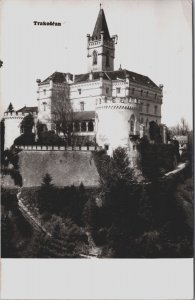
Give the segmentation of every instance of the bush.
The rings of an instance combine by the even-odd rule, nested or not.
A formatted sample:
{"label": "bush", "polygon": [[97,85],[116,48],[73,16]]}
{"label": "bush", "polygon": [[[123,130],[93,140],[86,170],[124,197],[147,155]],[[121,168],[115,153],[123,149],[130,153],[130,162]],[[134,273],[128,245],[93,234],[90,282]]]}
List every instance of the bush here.
{"label": "bush", "polygon": [[33,133],[24,133],[14,140],[14,145],[31,145],[35,144],[35,134]]}
{"label": "bush", "polygon": [[37,144],[42,145],[64,145],[65,143],[63,139],[61,137],[56,134],[55,133],[55,132],[51,130],[49,131],[41,132],[39,135],[39,140],[38,138]]}

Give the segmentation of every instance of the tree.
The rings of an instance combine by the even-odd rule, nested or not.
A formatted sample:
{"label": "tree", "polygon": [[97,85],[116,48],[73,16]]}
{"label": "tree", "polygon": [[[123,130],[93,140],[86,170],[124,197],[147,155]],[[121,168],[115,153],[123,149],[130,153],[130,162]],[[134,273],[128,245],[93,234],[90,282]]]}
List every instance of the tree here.
{"label": "tree", "polygon": [[189,126],[186,120],[184,120],[186,119],[182,117],[180,120],[180,123],[179,123],[175,126],[169,128],[170,134],[172,137],[172,138],[176,135],[188,135],[188,134],[190,131]]}
{"label": "tree", "polygon": [[72,134],[72,129],[73,115],[73,111],[71,103],[69,99],[68,98],[68,91],[66,87],[63,87],[63,88],[57,91],[55,91],[54,97],[54,101],[52,102],[51,109],[52,118],[51,116],[51,122],[55,124],[56,130],[56,132],[59,134],[61,131],[68,140]]}
{"label": "tree", "polygon": [[41,214],[45,212],[51,212],[53,208],[55,197],[55,189],[52,183],[52,178],[51,177],[47,172],[43,178],[43,181],[40,188],[38,192],[37,203],[37,204],[39,211]]}
{"label": "tree", "polygon": [[14,110],[12,103],[10,101],[10,103],[7,110],[9,112],[13,112]]}
{"label": "tree", "polygon": [[3,155],[4,147],[4,143],[5,129],[5,123],[3,118],[0,123],[1,138],[1,155]]}
{"label": "tree", "polygon": [[150,139],[156,143],[160,143],[162,140],[160,133],[160,128],[156,122],[152,121],[150,122],[149,123],[149,129]]}
{"label": "tree", "polygon": [[3,61],[0,60],[0,69],[3,65]]}
{"label": "tree", "polygon": [[28,134],[32,133],[32,129],[34,125],[34,118],[32,114],[28,114],[28,115],[24,117],[21,123],[21,127],[23,128],[24,132],[24,134]]}
{"label": "tree", "polygon": [[105,171],[101,180],[101,194],[102,202],[101,215],[100,219],[102,223],[111,233],[108,238],[110,246],[115,254],[115,257],[129,257],[127,255],[131,239],[139,233],[139,217],[138,215],[139,201],[141,197],[140,189],[134,179],[133,171],[130,167],[129,158],[124,148],[118,148],[113,152],[113,156],[105,167]]}

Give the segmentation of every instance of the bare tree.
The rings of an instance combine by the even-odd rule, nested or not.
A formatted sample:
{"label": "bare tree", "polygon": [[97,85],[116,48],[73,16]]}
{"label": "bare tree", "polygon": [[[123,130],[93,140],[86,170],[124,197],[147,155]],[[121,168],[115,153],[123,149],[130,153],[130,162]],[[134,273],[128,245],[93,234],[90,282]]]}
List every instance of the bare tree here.
{"label": "bare tree", "polygon": [[63,133],[64,137],[69,138],[72,134],[73,115],[74,117],[72,106],[68,96],[68,92],[66,88],[66,86],[58,88],[57,88],[53,91],[53,95],[51,105],[50,104],[51,112],[51,117],[50,122],[55,125],[55,129],[57,134]]}
{"label": "bare tree", "polygon": [[182,117],[180,120],[180,124],[179,122],[177,125],[170,128],[169,129],[170,132],[172,137],[175,135],[188,135],[188,134],[190,131],[189,126],[186,120],[184,120],[186,119]]}

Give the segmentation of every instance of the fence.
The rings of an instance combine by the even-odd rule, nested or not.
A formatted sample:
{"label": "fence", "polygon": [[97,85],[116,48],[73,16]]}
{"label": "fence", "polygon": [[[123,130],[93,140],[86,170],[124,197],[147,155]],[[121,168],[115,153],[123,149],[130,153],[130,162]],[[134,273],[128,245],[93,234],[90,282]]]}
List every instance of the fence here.
{"label": "fence", "polygon": [[101,147],[97,146],[56,146],[50,145],[52,146],[46,145],[18,145],[14,146],[18,149],[21,149],[27,151],[94,151],[102,149]]}

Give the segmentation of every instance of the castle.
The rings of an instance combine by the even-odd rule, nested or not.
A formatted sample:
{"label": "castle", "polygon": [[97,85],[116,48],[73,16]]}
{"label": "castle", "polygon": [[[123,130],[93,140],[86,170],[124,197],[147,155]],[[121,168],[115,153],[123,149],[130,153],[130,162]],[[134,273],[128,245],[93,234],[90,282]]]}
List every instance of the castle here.
{"label": "castle", "polygon": [[87,35],[87,49],[88,69],[88,73],[75,75],[68,73],[55,72],[43,81],[37,78],[37,95],[38,107],[25,107],[16,111],[11,111],[7,110],[4,114],[5,128],[5,148],[9,148],[13,143],[14,139],[22,133],[21,120],[30,113],[34,115],[35,123],[38,121],[44,124],[46,130],[56,130],[54,119],[54,108],[63,101],[70,103],[73,111],[73,115],[71,123],[71,129],[74,135],[95,139],[96,143],[101,147],[106,147],[111,151],[119,146],[133,149],[133,137],[142,137],[149,134],[149,123],[154,120],[159,126],[161,123],[161,109],[163,94],[163,85],[157,86],[150,78],[121,68],[114,70],[115,48],[118,37],[115,35],[110,35],[105,16],[104,11],[100,6],[100,9],[93,33]]}

